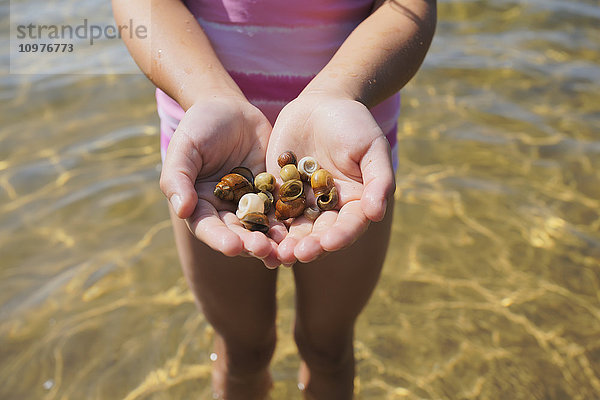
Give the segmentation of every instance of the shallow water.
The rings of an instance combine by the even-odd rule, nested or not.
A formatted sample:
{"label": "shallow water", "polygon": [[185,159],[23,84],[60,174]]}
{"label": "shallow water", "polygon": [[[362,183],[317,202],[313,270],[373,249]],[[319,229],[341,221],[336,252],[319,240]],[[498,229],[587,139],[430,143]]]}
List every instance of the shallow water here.
{"label": "shallow water", "polygon": [[[397,176],[396,213],[391,246],[379,288],[357,325],[357,399],[591,399],[600,397],[600,63],[600,6],[596,0],[439,1],[439,29],[424,67],[404,91],[399,133],[400,165]],[[169,399],[209,398],[211,328],[194,306],[179,269],[165,203],[157,185],[159,170],[158,131],[151,84],[141,75],[15,75],[3,68],[1,76],[0,176],[0,399]],[[298,359],[289,328],[293,317],[293,289],[290,271],[280,271],[279,343],[273,363],[274,399],[300,399],[295,383]],[[69,3],[56,2],[57,15],[68,14]],[[8,5],[1,5],[3,27],[8,18]],[[102,8],[107,2],[85,1]],[[8,54],[2,53],[3,66],[8,65]]]}

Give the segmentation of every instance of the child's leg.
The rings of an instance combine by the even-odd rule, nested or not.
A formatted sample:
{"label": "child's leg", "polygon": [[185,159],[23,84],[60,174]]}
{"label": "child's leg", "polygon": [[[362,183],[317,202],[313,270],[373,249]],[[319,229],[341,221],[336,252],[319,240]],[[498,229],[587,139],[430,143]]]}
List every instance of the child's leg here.
{"label": "child's leg", "polygon": [[353,334],[355,320],[367,302],[377,283],[387,250],[393,216],[393,202],[390,202],[385,219],[379,223],[372,223],[366,233],[355,243],[347,249],[330,254],[323,258],[308,264],[297,263],[293,268],[296,284],[296,305],[295,338],[300,353],[304,361],[300,373],[300,383],[304,385],[306,398],[342,400],[352,398],[354,373]]}
{"label": "child's leg", "polygon": [[213,384],[216,391],[228,400],[243,399],[263,399],[271,386],[268,366],[275,347],[276,335],[275,319],[276,315],[276,270],[268,270],[261,261],[248,257],[227,257],[209,248],[192,235],[184,222],[175,216],[170,210],[180,259],[186,278],[199,306],[216,331],[215,350],[218,356],[213,374]]}

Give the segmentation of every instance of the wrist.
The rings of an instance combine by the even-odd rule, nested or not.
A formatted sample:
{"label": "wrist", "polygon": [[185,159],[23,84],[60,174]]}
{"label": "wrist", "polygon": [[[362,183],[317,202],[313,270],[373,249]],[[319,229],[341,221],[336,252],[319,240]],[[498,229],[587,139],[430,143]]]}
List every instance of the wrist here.
{"label": "wrist", "polygon": [[182,107],[186,111],[193,105],[199,102],[203,102],[219,98],[223,98],[234,99],[242,101],[247,101],[247,99],[232,79],[227,76],[228,79],[206,79],[204,76],[203,79],[197,79],[193,81],[181,83],[179,93],[174,98]]}
{"label": "wrist", "polygon": [[343,84],[339,79],[336,79],[336,74],[322,71],[306,86],[300,94],[299,97],[310,95],[318,95],[333,98],[351,100],[360,102],[360,96],[348,85]]}
{"label": "wrist", "polygon": [[376,85],[376,79],[368,77],[364,72],[354,72],[340,68],[334,68],[334,66],[326,66],[305,88],[301,94],[317,93],[340,99],[352,100],[360,103],[370,109],[382,100],[375,97],[374,89]]}

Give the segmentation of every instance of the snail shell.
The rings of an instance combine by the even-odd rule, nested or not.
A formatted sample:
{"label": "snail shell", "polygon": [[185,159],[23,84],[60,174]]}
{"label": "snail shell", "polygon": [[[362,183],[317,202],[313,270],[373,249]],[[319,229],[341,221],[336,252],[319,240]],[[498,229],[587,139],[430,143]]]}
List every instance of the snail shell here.
{"label": "snail shell", "polygon": [[334,182],[333,177],[330,172],[324,169],[318,169],[311,177],[311,186],[313,190],[315,197],[319,197],[320,195],[328,193],[334,186]]}
{"label": "snail shell", "polygon": [[329,192],[322,194],[317,197],[317,205],[321,210],[325,211],[334,209],[338,202],[338,192],[336,187],[334,185]]}
{"label": "snail shell", "polygon": [[297,159],[295,154],[291,151],[286,151],[279,156],[277,161],[279,166],[282,168],[286,165],[291,164],[296,165],[297,163]]}
{"label": "snail shell", "polygon": [[263,213],[265,204],[262,198],[258,194],[252,193],[247,193],[241,197],[239,202],[237,212],[236,210],[236,215],[239,219],[243,219],[247,214],[252,213]]}
{"label": "snail shell", "polygon": [[298,169],[300,176],[303,181],[309,181],[313,173],[319,169],[319,165],[315,158],[308,156],[301,159],[298,163]]}
{"label": "snail shell", "polygon": [[299,180],[300,178],[300,174],[298,170],[295,165],[291,164],[288,164],[283,167],[282,167],[280,171],[280,175],[283,181],[295,180]]}
{"label": "snail shell", "polygon": [[262,192],[258,193],[258,195],[264,203],[264,212],[265,214],[269,212],[274,202],[274,198],[272,193],[268,191],[266,192]]}
{"label": "snail shell", "polygon": [[269,229],[269,222],[268,218],[265,214],[258,212],[251,212],[242,217],[241,221],[245,228],[251,231],[259,231],[266,234]]}
{"label": "snail shell", "polygon": [[278,220],[285,220],[285,219],[297,217],[303,214],[304,210],[306,207],[306,202],[304,197],[298,197],[290,202],[285,202],[280,199],[276,202],[275,209],[276,207],[275,216]]}
{"label": "snail shell", "polygon": [[285,202],[289,202],[294,200],[299,197],[303,197],[304,193],[303,183],[298,179],[292,179],[294,180],[289,180],[283,183],[280,188],[279,193],[281,201]]}
{"label": "snail shell", "polygon": [[321,210],[319,208],[315,207],[307,207],[304,211],[303,213],[306,218],[311,221],[313,221],[317,219],[320,214]]}
{"label": "snail shell", "polygon": [[275,178],[272,174],[265,172],[261,172],[263,173],[258,174],[254,180],[254,184],[256,189],[263,192],[273,192],[275,185]]}
{"label": "snail shell", "polygon": [[251,170],[245,167],[241,166],[233,168],[230,172],[231,173],[236,173],[240,175],[241,175],[249,181],[247,182],[253,183],[254,181],[254,176]]}
{"label": "snail shell", "polygon": [[238,202],[243,195],[247,193],[253,192],[254,189],[252,184],[242,175],[235,173],[231,173],[224,176],[214,189],[214,195],[220,199],[225,200]]}

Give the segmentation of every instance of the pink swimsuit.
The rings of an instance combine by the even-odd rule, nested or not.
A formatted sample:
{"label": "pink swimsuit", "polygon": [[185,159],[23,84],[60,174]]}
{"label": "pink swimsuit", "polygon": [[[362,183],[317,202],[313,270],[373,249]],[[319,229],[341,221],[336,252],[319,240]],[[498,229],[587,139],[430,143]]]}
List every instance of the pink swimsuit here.
{"label": "pink swimsuit", "polygon": [[[273,0],[188,0],[184,2],[197,19],[213,46],[222,63],[251,103],[258,107],[272,123],[285,105],[296,97],[317,73],[324,67],[354,28],[370,14],[374,2],[369,0],[315,0],[295,1]],[[161,151],[163,158],[170,139],[184,113],[179,104],[157,88],[156,95],[159,115],[161,120]],[[400,102],[399,94],[396,94],[370,110],[393,148],[394,164],[396,168],[396,133]]]}

